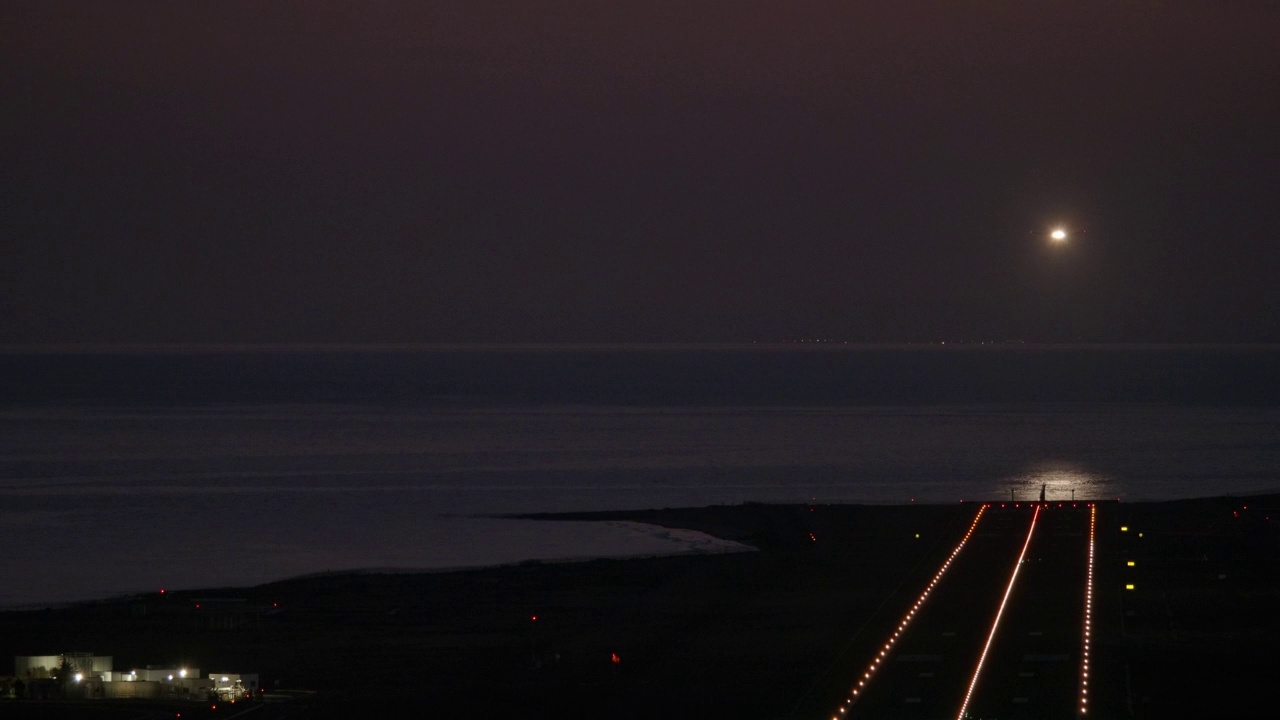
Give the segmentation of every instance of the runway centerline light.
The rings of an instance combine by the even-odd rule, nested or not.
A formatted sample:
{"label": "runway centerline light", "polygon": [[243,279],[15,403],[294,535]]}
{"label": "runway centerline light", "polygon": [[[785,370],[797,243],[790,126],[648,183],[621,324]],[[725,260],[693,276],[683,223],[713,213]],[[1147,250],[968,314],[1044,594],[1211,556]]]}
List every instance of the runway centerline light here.
{"label": "runway centerline light", "polygon": [[966,695],[957,715],[957,720],[965,720],[966,712],[980,676],[983,664],[996,634],[1001,618],[1013,589],[1017,576],[1022,565],[1036,526],[1036,522],[1041,509],[1037,504],[1033,514],[1028,532],[1021,551],[1012,573],[1003,598],[991,627],[986,643],[976,666]]}

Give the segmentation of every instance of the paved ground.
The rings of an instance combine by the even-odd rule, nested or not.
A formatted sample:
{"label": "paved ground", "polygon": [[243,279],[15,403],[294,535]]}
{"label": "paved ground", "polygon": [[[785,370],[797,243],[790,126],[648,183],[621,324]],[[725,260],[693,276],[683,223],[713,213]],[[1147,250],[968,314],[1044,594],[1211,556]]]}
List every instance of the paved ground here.
{"label": "paved ground", "polygon": [[[1089,563],[1091,509],[1088,503],[1051,503],[1037,511],[1032,503],[990,505],[974,527],[973,532],[914,616],[906,617],[920,596],[902,597],[897,610],[908,623],[886,651],[887,637],[870,649],[860,677],[851,678],[850,691],[865,683],[842,713],[836,704],[834,715],[852,718],[956,718],[964,705],[971,718],[1079,718],[1086,591]],[[1004,608],[994,634],[991,629],[1002,604]],[[1011,589],[1010,580],[1016,567],[1018,572]],[[973,680],[981,658],[981,672]]]}

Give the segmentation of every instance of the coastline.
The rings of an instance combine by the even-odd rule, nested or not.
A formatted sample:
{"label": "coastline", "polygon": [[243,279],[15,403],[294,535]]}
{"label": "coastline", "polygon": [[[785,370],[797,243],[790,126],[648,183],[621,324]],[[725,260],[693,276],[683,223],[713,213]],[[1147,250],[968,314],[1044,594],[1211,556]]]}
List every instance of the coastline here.
{"label": "coastline", "polygon": [[[520,709],[527,718],[602,715],[637,718],[711,704],[735,716],[767,718],[820,709],[848,659],[863,657],[900,607],[928,577],[975,512],[976,504],[882,506],[749,504],[586,514],[604,522],[628,521],[694,530],[756,548],[755,552],[685,553],[657,557],[518,563],[494,567],[426,573],[369,570],[290,578],[266,584],[141,595],[51,609],[0,612],[0,651],[8,656],[78,648],[112,656],[124,667],[177,660],[262,673],[277,688],[318,690],[318,701],[336,715],[410,707],[459,710],[484,718]],[[1267,609],[1280,599],[1280,571],[1274,564],[1280,516],[1261,515],[1280,507],[1280,494],[1138,503],[1106,503],[1105,523],[1112,538],[1121,522],[1145,531],[1137,616],[1126,619],[1125,631],[1098,638],[1099,675],[1123,677],[1129,663],[1139,717],[1159,717],[1181,707],[1226,707],[1219,689],[1262,680],[1264,661],[1280,636],[1280,621]],[[403,673],[375,673],[351,685],[351,667],[386,667],[390,662]],[[1109,590],[1099,611],[1118,618],[1117,596]],[[621,672],[607,660],[612,653],[622,658]]]}

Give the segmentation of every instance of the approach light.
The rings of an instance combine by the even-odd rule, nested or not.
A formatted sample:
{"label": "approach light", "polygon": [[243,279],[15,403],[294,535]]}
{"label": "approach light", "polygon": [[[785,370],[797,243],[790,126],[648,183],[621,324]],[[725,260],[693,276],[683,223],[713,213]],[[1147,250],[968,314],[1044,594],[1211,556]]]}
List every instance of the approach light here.
{"label": "approach light", "polygon": [[1056,242],[1064,242],[1067,238],[1067,233],[1065,229],[1061,228],[1056,228],[1051,231],[1050,236],[1051,239]]}

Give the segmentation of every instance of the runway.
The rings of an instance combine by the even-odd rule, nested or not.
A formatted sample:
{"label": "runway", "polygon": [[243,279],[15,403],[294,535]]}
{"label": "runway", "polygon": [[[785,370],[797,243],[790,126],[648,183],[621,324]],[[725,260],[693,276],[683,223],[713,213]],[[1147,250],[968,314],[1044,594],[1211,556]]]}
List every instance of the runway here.
{"label": "runway", "polygon": [[848,693],[830,712],[836,720],[847,718],[957,719],[964,718],[1089,718],[1086,610],[1092,601],[1093,536],[1099,507],[1092,502],[975,504],[973,522],[919,594],[898,604],[901,617],[889,636],[873,647],[859,675],[849,679]]}

